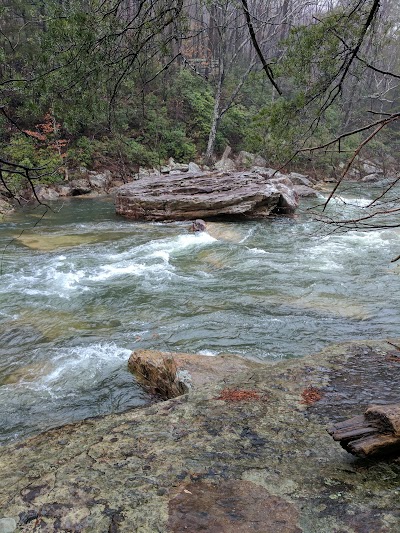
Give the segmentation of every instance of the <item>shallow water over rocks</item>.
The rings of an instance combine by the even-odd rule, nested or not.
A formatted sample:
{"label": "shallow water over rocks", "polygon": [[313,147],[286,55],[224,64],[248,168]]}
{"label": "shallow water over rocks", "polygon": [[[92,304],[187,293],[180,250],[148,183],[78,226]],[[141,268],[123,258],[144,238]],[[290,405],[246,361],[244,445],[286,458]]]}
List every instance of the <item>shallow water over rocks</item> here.
{"label": "shallow water over rocks", "polygon": [[[358,338],[384,338],[397,336],[400,319],[399,267],[389,264],[400,248],[400,236],[397,228],[370,233],[329,234],[310,218],[307,207],[322,199],[304,201],[296,218],[237,223],[209,223],[208,233],[197,235],[189,233],[190,223],[133,223],[117,217],[110,200],[78,198],[54,205],[55,209],[42,219],[42,208],[17,213],[0,226],[0,240],[2,248],[0,299],[0,412],[3,441],[22,437],[56,425],[145,404],[149,400],[125,367],[132,348],[147,348],[214,355],[228,351],[259,360],[294,358],[316,351],[332,342]],[[330,209],[345,210],[348,216],[369,203],[372,192],[348,192],[346,199],[333,202]]]}

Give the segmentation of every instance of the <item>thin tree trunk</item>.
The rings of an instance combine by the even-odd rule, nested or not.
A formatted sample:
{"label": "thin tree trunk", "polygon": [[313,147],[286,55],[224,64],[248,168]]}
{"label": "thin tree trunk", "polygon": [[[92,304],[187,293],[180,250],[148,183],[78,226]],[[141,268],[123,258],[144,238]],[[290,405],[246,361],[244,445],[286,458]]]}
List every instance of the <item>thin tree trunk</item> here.
{"label": "thin tree trunk", "polygon": [[221,103],[221,98],[222,88],[224,76],[224,71],[223,67],[221,67],[219,75],[216,93],[211,126],[208,141],[207,148],[205,156],[205,162],[208,166],[211,163],[214,155],[216,136],[218,129],[219,124],[221,117],[220,111]]}

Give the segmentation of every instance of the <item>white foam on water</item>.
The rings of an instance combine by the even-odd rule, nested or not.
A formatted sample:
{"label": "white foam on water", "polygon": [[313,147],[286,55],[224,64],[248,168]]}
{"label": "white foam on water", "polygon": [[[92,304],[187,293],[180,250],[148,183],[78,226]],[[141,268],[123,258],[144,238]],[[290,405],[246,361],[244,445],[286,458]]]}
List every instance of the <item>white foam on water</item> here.
{"label": "white foam on water", "polygon": [[154,274],[161,274],[167,277],[171,277],[174,268],[166,262],[149,265],[142,263],[125,263],[123,264],[105,265],[101,267],[100,272],[86,278],[91,281],[104,281],[115,277],[128,276],[142,276]]}
{"label": "white foam on water", "polygon": [[[205,246],[218,240],[203,232],[199,234],[192,234],[182,235],[173,238],[156,240],[133,248],[124,252],[117,254],[109,254],[104,259],[108,264],[102,265],[98,272],[88,277],[89,281],[103,281],[114,277],[130,275],[137,276],[143,276],[156,274],[158,278],[160,277],[170,277],[174,275],[174,266],[169,263],[170,258],[172,254],[188,249],[195,246]],[[158,258],[161,262],[154,263]]]}
{"label": "white foam on water", "polygon": [[[341,195],[335,195],[329,200],[329,204],[344,207],[342,206],[355,207],[367,207],[371,203],[371,199],[367,198],[359,197],[349,197]],[[318,197],[327,202],[329,195],[318,193]]]}
{"label": "white foam on water", "polygon": [[128,360],[131,350],[125,348],[119,347],[114,343],[94,343],[96,344],[78,346],[70,348],[62,349],[51,361],[52,369],[48,374],[39,377],[36,381],[21,384],[28,388],[45,392],[49,392],[53,395],[63,394],[77,390],[85,389],[90,390],[95,382],[103,379],[113,371],[118,368]]}
{"label": "white foam on water", "polygon": [[165,263],[169,262],[170,255],[169,252],[168,252],[164,250],[159,250],[161,251],[157,251],[151,254],[150,257],[159,258],[161,258]]}
{"label": "white foam on water", "polygon": [[112,261],[119,261],[126,259],[138,258],[142,261],[147,257],[165,257],[168,253],[168,260],[171,254],[184,250],[193,246],[202,246],[216,242],[217,240],[204,231],[200,233],[180,235],[173,238],[154,240],[119,253],[107,255],[105,260]]}
{"label": "white foam on water", "polygon": [[102,263],[102,265],[82,268],[76,268],[74,264],[68,262],[68,255],[58,255],[50,260],[47,265],[40,264],[36,267],[31,263],[28,268],[33,273],[26,274],[22,272],[10,275],[5,291],[15,290],[30,296],[53,296],[68,299],[77,291],[90,291],[90,286],[85,286],[85,281],[94,282],[102,282],[116,277],[133,276],[153,277],[158,280],[169,279],[174,275],[174,266],[169,263],[170,255],[174,253],[194,247],[207,245],[217,240],[204,232],[199,234],[187,234],[167,239],[157,240],[135,247],[123,253],[103,256],[95,255],[97,264]]}
{"label": "white foam on water", "polygon": [[[305,262],[320,270],[339,270],[344,268],[346,261],[354,256],[361,257],[361,254],[383,249],[388,250],[393,246],[390,243],[391,239],[386,230],[381,231],[363,232],[352,231],[338,235],[332,235],[322,238],[319,244],[309,249],[303,258],[300,258],[301,263]],[[395,235],[395,240],[398,240],[400,246],[400,236]]]}
{"label": "white foam on water", "polygon": [[80,283],[85,277],[85,272],[82,270],[72,270],[68,272],[64,272],[60,271],[55,268],[50,268],[48,271],[46,276],[48,281],[53,281],[58,288],[62,290],[72,290],[78,288]]}
{"label": "white foam on water", "polygon": [[246,247],[246,249],[250,252],[254,254],[262,254],[266,255],[270,254],[270,252],[254,247],[256,248],[252,248]]}
{"label": "white foam on water", "polygon": [[239,242],[239,244],[243,243],[247,240],[252,236],[253,236],[254,232],[255,232],[255,228],[253,226],[247,233]]}
{"label": "white foam on water", "polygon": [[206,349],[204,350],[202,350],[198,351],[198,354],[204,356],[209,356],[211,357],[216,356],[220,353],[215,351],[214,351]]}
{"label": "white foam on water", "polygon": [[365,232],[350,231],[339,235],[333,235],[324,237],[322,242],[311,250],[311,252],[318,252],[329,255],[336,254],[350,254],[355,251],[358,253],[361,249],[376,249],[388,246],[387,230],[377,231]]}
{"label": "white foam on water", "polygon": [[177,252],[193,247],[202,246],[213,243],[217,242],[217,239],[213,237],[206,232],[196,232],[198,233],[193,233],[181,235],[172,239],[153,242],[148,245],[157,249],[164,250],[170,253]]}

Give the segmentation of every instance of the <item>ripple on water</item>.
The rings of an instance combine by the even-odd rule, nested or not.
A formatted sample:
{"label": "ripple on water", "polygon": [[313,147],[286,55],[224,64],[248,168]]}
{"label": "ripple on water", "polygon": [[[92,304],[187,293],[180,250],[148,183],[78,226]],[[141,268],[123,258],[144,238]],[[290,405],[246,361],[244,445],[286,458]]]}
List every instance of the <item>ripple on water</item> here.
{"label": "ripple on water", "polygon": [[[115,218],[112,205],[96,201],[71,201],[60,212],[51,214],[34,234],[51,248],[35,250],[13,243],[4,251],[0,295],[3,304],[0,316],[1,359],[0,364],[0,406],[5,438],[34,432],[53,425],[128,407],[144,401],[142,394],[126,371],[126,362],[132,347],[170,351],[201,352],[208,355],[229,352],[262,359],[299,356],[316,351],[331,342],[370,337],[396,336],[400,319],[400,288],[388,267],[391,258],[400,247],[399,234],[395,229],[366,234],[356,233],[318,237],[320,226],[304,213],[296,219],[233,223],[210,223],[209,233],[191,234],[186,223],[163,224],[135,223]],[[19,214],[16,223],[0,227],[0,239],[5,243],[21,229],[29,229],[33,219]],[[347,216],[363,208],[364,197],[358,202],[350,195],[350,202],[336,204]],[[75,241],[66,246],[71,235]]]}

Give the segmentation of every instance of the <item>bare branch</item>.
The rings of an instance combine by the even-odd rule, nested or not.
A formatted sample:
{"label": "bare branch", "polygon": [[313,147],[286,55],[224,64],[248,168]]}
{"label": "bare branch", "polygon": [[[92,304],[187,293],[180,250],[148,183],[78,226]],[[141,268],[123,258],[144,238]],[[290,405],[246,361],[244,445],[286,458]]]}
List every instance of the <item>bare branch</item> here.
{"label": "bare branch", "polygon": [[250,35],[252,43],[261,62],[263,66],[263,69],[271,83],[280,96],[282,92],[275,81],[271,68],[266,61],[258,43],[254,28],[252,22],[248,6],[247,0],[241,0],[247,25]]}

